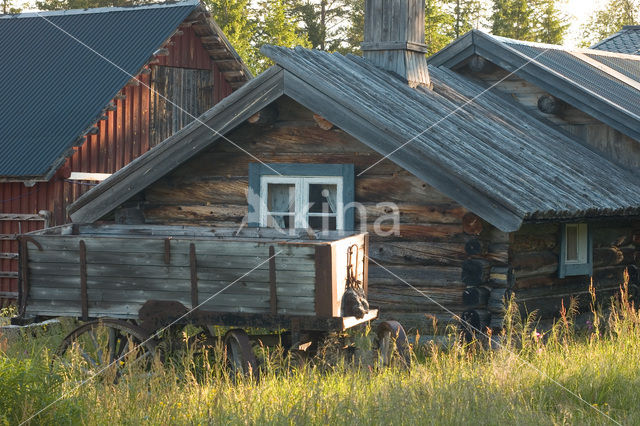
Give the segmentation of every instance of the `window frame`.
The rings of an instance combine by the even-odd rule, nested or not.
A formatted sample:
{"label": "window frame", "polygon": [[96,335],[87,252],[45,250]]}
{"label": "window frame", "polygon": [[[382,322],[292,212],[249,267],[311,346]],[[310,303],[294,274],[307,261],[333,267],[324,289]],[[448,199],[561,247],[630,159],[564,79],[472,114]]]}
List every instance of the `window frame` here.
{"label": "window frame", "polygon": [[[591,227],[585,223],[568,223],[561,226],[561,243],[559,259],[559,277],[564,278],[570,276],[593,275],[593,245]],[[567,260],[567,230],[571,227],[577,227],[576,237],[577,239],[577,254],[578,260]]]}
{"label": "window frame", "polygon": [[[341,193],[337,193],[337,200],[338,210],[342,210],[342,229],[338,225],[337,218],[336,223],[338,230],[347,231],[354,231],[354,208],[353,204],[355,192],[354,181],[354,164],[309,164],[287,163],[249,163],[248,223],[252,227],[261,227],[264,221],[267,202],[266,197],[266,185],[263,186],[263,177],[268,178],[267,182],[273,178],[281,179],[280,183],[285,183],[286,178],[297,179],[305,179],[311,183],[322,183],[333,184],[341,179]],[[306,205],[303,201],[308,200],[308,192],[301,201]],[[303,192],[296,189],[296,193]],[[309,213],[307,209],[306,216]],[[340,213],[336,212],[338,217]]]}
{"label": "window frame", "polygon": [[[267,227],[269,212],[266,200],[268,196],[268,184],[285,184],[294,185],[295,190],[294,211],[294,220],[295,228],[304,228],[308,223],[308,217],[330,217],[335,215],[336,219],[336,230],[344,230],[343,181],[343,176],[299,176],[261,175],[261,191],[260,198],[262,201],[260,212],[260,226]],[[336,185],[336,211],[333,215],[320,212],[309,212],[309,185],[314,184],[323,184]]]}

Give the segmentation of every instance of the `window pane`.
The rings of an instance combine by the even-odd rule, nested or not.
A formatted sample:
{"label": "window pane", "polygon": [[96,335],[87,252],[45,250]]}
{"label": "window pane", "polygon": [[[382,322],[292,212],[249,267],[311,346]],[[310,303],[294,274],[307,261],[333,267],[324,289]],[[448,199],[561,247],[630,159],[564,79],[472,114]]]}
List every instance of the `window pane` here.
{"label": "window pane", "polygon": [[268,227],[284,229],[289,229],[294,228],[294,215],[272,215],[270,214],[267,218],[267,225]]}
{"label": "window pane", "polygon": [[267,208],[269,212],[279,212],[277,213],[295,212],[295,184],[268,184]]}
{"label": "window pane", "polygon": [[309,212],[313,212],[336,213],[337,209],[337,185],[333,184],[309,184],[309,201],[310,205]]}
{"label": "window pane", "polygon": [[337,230],[336,223],[336,217],[322,216],[323,217],[315,216],[308,218],[309,227],[315,230],[320,230],[324,231],[329,230]]}
{"label": "window pane", "polygon": [[566,261],[578,261],[578,227],[574,226],[566,225]]}

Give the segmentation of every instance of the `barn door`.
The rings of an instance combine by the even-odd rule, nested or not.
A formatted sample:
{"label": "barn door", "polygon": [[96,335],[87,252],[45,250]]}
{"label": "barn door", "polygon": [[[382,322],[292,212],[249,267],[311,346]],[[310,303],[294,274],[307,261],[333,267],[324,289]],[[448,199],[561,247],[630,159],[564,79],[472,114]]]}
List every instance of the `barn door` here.
{"label": "barn door", "polygon": [[213,73],[209,70],[193,69],[159,66],[154,66],[152,70],[150,112],[150,147],[155,146],[188,124],[214,105],[214,92]]}

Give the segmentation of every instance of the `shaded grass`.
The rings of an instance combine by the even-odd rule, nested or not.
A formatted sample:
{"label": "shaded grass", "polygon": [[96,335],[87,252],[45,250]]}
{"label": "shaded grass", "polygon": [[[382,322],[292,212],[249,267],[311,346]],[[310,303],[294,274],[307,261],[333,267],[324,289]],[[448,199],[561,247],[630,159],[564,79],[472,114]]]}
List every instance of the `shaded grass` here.
{"label": "shaded grass", "polygon": [[444,348],[432,344],[414,345],[415,364],[409,371],[378,368],[369,355],[370,338],[366,334],[353,337],[360,349],[354,363],[330,348],[315,362],[301,365],[278,348],[259,349],[263,370],[259,381],[229,377],[220,358],[220,348],[211,348],[214,357],[199,357],[187,350],[164,365],[156,364],[150,374],[131,367],[130,374],[117,384],[92,382],[76,390],[74,378],[48,373],[51,351],[61,336],[27,338],[8,347],[0,356],[0,423],[14,424],[27,419],[41,408],[63,396],[60,401],[34,419],[33,424],[201,424],[220,423],[327,424],[409,424],[417,422],[431,424],[612,424],[607,415],[624,424],[637,424],[640,418],[637,391],[640,387],[640,314],[628,301],[623,289],[621,297],[608,303],[607,313],[594,301],[590,331],[576,332],[573,323],[575,313],[570,306],[553,327],[543,332],[536,329],[533,320],[521,321],[515,308],[510,308],[508,327],[503,335],[494,337],[502,346],[491,351],[487,342],[464,343],[451,336],[453,343]]}

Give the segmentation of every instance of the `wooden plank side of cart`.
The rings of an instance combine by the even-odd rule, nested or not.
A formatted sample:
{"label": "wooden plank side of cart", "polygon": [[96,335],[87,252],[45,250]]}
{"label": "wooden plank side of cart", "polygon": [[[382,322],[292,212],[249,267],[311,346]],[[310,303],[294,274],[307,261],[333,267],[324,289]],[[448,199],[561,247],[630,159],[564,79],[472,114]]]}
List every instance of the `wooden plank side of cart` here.
{"label": "wooden plank side of cart", "polygon": [[[91,233],[77,235],[31,234],[20,246],[26,255],[21,265],[22,297],[26,297],[23,314],[45,316],[106,317],[136,319],[142,306],[149,300],[178,302],[186,308],[198,307],[201,311],[225,313],[323,317],[341,317],[340,306],[346,275],[346,251],[354,244],[358,247],[359,277],[366,284],[365,235],[360,234],[330,241],[304,240],[282,241],[266,238],[202,238],[193,231],[194,235],[121,235],[126,230],[122,227],[93,227]],[[170,229],[166,233],[176,232]]]}

